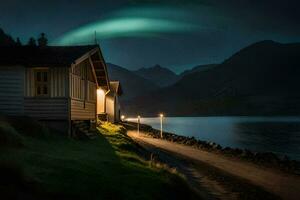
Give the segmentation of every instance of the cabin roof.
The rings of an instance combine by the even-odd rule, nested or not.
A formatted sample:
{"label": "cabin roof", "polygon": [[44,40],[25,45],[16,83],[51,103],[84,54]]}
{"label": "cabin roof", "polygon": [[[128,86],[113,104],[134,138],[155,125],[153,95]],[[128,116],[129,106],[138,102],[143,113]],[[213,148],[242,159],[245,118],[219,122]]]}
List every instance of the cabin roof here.
{"label": "cabin roof", "polygon": [[42,47],[22,46],[4,47],[0,47],[0,65],[23,65],[27,67],[41,66],[54,67],[65,66],[63,67],[70,66],[77,59],[81,57],[85,54],[94,49],[98,47],[98,45],[89,45],[85,46],[52,46]]}
{"label": "cabin roof", "polygon": [[114,93],[120,96],[120,95],[124,94],[123,93],[120,82],[118,81],[110,81],[110,90]]}

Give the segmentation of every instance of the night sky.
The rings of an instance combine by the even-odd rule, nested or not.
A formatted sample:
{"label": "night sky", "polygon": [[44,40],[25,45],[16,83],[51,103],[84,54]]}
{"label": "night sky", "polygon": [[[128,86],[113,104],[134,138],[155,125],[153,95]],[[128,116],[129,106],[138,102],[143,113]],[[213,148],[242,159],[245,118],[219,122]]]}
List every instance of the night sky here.
{"label": "night sky", "polygon": [[97,40],[102,48],[106,61],[132,69],[143,67],[148,67],[159,64],[174,71],[179,72],[200,64],[219,63],[243,47],[257,41],[269,39],[284,43],[291,42],[300,42],[300,4],[295,0],[206,0],[101,0],[48,0],[1,0],[0,7],[0,27],[14,37],[20,37],[23,43],[27,43],[28,38],[32,36],[37,37],[39,33],[46,32],[51,45],[66,45],[93,44],[96,30]]}

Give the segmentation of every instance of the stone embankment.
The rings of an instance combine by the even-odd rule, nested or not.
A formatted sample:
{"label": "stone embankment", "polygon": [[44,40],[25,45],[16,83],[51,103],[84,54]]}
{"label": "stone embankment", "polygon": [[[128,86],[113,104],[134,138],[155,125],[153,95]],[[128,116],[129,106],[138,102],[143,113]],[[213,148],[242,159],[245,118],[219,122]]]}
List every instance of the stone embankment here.
{"label": "stone embankment", "polygon": [[[257,164],[282,170],[291,173],[300,175],[300,162],[298,161],[292,160],[287,156],[280,157],[274,153],[270,152],[257,152],[251,151],[247,149],[243,149],[227,147],[223,147],[220,145],[213,142],[199,140],[193,137],[181,136],[171,133],[167,132],[163,132],[163,137],[162,139],[170,141],[176,143],[191,146],[203,150],[216,153],[218,154],[222,154],[229,157],[237,158]],[[140,124],[140,131],[145,134],[154,138],[160,138],[160,130],[155,129],[148,125]],[[137,123],[131,122],[124,122],[121,124],[127,128],[125,129],[132,130],[137,130]]]}

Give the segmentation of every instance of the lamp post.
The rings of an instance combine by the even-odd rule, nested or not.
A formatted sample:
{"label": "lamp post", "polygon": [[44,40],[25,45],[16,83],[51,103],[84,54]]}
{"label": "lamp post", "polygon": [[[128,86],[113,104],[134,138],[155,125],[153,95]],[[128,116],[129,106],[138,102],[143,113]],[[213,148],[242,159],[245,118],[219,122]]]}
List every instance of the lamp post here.
{"label": "lamp post", "polygon": [[164,115],[162,114],[160,114],[160,137],[163,138],[163,119]]}
{"label": "lamp post", "polygon": [[137,119],[137,129],[139,135],[140,132],[140,116],[138,116]]}

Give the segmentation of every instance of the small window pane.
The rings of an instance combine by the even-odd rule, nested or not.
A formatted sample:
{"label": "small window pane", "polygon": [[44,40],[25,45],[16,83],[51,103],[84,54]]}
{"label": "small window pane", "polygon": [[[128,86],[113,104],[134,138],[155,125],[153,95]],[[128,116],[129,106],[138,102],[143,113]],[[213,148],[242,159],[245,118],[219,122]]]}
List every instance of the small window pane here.
{"label": "small window pane", "polygon": [[48,73],[46,72],[44,72],[43,76],[44,74],[44,82],[47,82],[48,80],[48,75],[47,77]]}
{"label": "small window pane", "polygon": [[40,86],[37,86],[37,95],[40,95],[41,94],[41,90]]}
{"label": "small window pane", "polygon": [[37,72],[37,73],[36,77],[37,75],[36,79],[37,81],[41,81],[41,72]]}
{"label": "small window pane", "polygon": [[43,94],[48,94],[48,88],[49,87],[45,86],[43,88]]}

